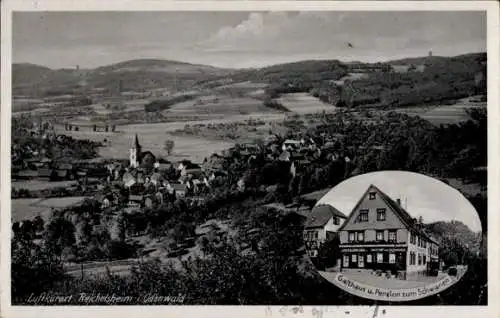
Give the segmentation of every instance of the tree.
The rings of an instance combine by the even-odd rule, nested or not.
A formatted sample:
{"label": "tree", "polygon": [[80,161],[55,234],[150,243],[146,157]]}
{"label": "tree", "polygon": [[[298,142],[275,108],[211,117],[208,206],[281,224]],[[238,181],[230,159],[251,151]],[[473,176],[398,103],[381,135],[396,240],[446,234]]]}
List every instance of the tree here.
{"label": "tree", "polygon": [[174,147],[174,141],[172,140],[166,140],[164,144],[164,149],[167,153],[169,155],[171,154]]}

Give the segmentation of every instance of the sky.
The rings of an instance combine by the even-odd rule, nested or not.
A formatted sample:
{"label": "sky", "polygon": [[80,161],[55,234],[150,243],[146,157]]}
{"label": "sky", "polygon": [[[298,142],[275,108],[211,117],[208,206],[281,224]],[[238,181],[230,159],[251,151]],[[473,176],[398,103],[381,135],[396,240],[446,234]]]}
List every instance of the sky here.
{"label": "sky", "polygon": [[399,12],[362,11],[246,12],[168,12],[14,12],[13,17],[13,63],[32,63],[54,68],[72,67],[92,68],[126,60],[144,58],[158,58],[233,68],[256,67],[308,59],[337,59],[345,61],[359,60],[373,62],[413,56],[426,56],[431,49],[434,55],[451,56],[467,53],[486,51],[486,12],[445,12],[441,11]]}
{"label": "sky", "polygon": [[424,224],[439,221],[449,221],[454,220],[461,221],[469,227],[472,231],[477,232],[481,231],[481,223],[478,214],[472,205],[460,192],[438,180],[421,174],[403,171],[380,171],[356,176],[346,180],[336,186],[320,199],[317,204],[330,204],[348,216],[360,198],[372,183],[374,185],[394,200],[400,198],[403,206],[410,215],[415,218],[422,216]]}

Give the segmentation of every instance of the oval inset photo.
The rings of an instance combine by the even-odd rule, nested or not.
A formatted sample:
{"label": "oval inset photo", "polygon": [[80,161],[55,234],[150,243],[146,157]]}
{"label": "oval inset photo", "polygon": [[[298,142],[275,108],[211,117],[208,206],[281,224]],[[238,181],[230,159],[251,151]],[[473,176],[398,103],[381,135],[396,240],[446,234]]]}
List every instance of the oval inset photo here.
{"label": "oval inset photo", "polygon": [[441,292],[460,280],[467,270],[466,260],[479,253],[481,244],[481,225],[479,217],[473,206],[460,192],[441,181],[421,174],[402,171],[381,171],[356,176],[344,181],[333,188],[318,201],[305,224],[304,235],[307,253],[321,276],[338,287],[354,295],[375,300],[398,301],[415,300]]}

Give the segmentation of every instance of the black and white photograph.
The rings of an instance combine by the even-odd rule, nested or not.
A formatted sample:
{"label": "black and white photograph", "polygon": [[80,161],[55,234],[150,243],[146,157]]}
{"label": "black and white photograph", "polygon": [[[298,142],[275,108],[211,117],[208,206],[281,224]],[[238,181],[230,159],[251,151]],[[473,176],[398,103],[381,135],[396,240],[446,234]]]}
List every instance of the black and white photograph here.
{"label": "black and white photograph", "polygon": [[437,293],[457,282],[467,272],[467,265],[486,255],[482,242],[481,221],[472,204],[458,191],[439,180],[419,174],[403,171],[379,171],[353,177],[337,185],[320,199],[310,214],[304,230],[306,250],[323,277],[342,288],[368,298],[378,299],[405,300],[421,298]]}
{"label": "black and white photograph", "polygon": [[404,6],[383,10],[344,10],[340,7],[268,7],[250,2],[245,9],[218,2],[201,10],[171,5],[169,10],[123,9],[12,10],[10,18],[9,76],[2,76],[2,128],[10,134],[2,136],[2,164],[2,202],[11,208],[3,214],[2,258],[9,261],[2,300],[13,307],[116,306],[262,305],[267,306],[485,306],[491,304],[491,265],[488,256],[488,220],[498,220],[488,211],[492,164],[488,136],[491,112],[489,64],[490,33],[488,8],[465,10],[404,10]]}

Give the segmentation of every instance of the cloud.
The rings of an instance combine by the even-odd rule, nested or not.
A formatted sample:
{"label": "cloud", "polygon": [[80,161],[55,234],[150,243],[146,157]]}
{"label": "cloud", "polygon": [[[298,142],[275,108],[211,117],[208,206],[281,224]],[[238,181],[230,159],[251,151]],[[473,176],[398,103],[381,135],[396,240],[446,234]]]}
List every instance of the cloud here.
{"label": "cloud", "polygon": [[[290,38],[290,31],[293,31],[299,25],[298,20],[302,20],[304,15],[299,16],[288,12],[280,11],[278,12],[255,12],[249,13],[247,18],[234,26],[223,26],[214,34],[207,39],[196,44],[197,48],[205,51],[209,51],[213,52],[218,51],[224,52],[231,51],[246,51],[265,50],[278,44],[282,43]],[[275,46],[274,51],[277,51]]]}
{"label": "cloud", "polygon": [[218,39],[224,40],[239,39],[243,38],[247,36],[253,36],[262,35],[264,28],[264,18],[262,13],[250,13],[248,19],[243,21],[239,24],[234,27],[228,26],[223,27],[216,33],[214,37]]}

